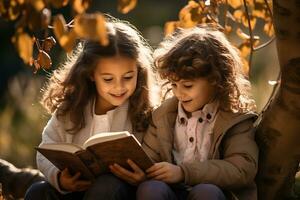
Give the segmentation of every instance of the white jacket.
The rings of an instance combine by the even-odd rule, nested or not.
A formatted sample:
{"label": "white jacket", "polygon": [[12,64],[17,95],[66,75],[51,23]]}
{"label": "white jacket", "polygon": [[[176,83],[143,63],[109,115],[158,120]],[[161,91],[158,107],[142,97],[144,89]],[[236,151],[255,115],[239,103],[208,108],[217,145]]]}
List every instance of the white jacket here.
{"label": "white jacket", "polygon": [[[93,105],[92,101],[86,106],[85,113],[85,120],[86,124],[85,127],[73,135],[66,132],[67,129],[70,128],[71,122],[65,116],[65,119],[59,121],[57,118],[56,113],[53,114],[51,118],[48,122],[43,131],[42,136],[42,143],[55,143],[62,142],[73,143],[81,145],[90,137],[92,129],[94,124],[93,113]],[[113,116],[107,116],[111,119],[111,124],[110,131],[122,131],[126,130],[132,133],[132,125],[128,115],[128,101],[122,105],[116,108],[112,113],[107,114]],[[37,153],[36,159],[38,168],[45,176],[48,182],[56,188],[60,193],[66,193],[59,188],[57,176],[59,169],[57,168],[41,154]],[[134,134],[140,142],[142,138],[142,133]]]}

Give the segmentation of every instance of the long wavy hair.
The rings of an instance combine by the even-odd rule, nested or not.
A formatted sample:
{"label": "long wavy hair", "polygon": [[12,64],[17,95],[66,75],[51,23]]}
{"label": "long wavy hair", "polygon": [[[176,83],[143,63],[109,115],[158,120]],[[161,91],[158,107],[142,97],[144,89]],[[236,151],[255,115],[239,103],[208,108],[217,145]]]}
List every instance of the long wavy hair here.
{"label": "long wavy hair", "polygon": [[84,112],[87,105],[91,100],[96,98],[97,92],[95,85],[90,78],[99,60],[104,57],[122,56],[137,60],[138,71],[136,88],[133,94],[129,99],[129,108],[128,112],[131,120],[134,131],[145,131],[148,126],[148,118],[150,117],[151,107],[149,97],[149,78],[152,66],[152,51],[150,47],[137,30],[133,26],[126,22],[111,18],[109,18],[106,23],[108,34],[109,44],[106,46],[101,46],[99,42],[91,41],[85,41],[80,43],[74,55],[64,64],[56,70],[54,72],[45,88],[41,102],[48,112],[56,114],[59,119],[67,116],[72,123],[72,127],[67,130],[69,133],[74,134],[84,127],[86,123],[84,118],[85,114]]}
{"label": "long wavy hair", "polygon": [[251,85],[248,79],[243,75],[241,58],[238,51],[226,38],[224,34],[215,28],[207,26],[200,26],[189,29],[178,29],[173,35],[166,37],[159,47],[154,52],[154,68],[158,73],[161,79],[165,81],[165,86],[169,85],[170,80],[191,79],[202,77],[206,78],[215,85],[215,98],[219,100],[220,109],[225,111],[242,112],[254,111],[256,107],[255,103],[250,94]]}

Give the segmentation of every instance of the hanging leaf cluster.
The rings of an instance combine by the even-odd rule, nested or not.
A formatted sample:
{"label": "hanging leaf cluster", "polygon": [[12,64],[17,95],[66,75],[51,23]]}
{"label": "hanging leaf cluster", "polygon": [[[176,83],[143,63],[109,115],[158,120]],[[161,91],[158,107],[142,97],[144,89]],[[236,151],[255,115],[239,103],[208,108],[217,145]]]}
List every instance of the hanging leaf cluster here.
{"label": "hanging leaf cluster", "polygon": [[[16,30],[14,36],[12,37],[12,41],[19,55],[24,63],[34,67],[35,72],[41,68],[48,69],[52,66],[52,61],[50,55],[50,51],[57,41],[66,52],[71,52],[76,43],[77,39],[83,38],[98,41],[102,45],[108,45],[108,40],[105,25],[105,17],[100,13],[87,14],[86,11],[89,7],[91,3],[91,0],[0,0],[0,16],[6,20],[14,21]],[[59,9],[67,6],[68,5],[71,7],[74,14],[74,20],[68,23],[65,20],[63,15],[59,14],[55,16],[52,16],[51,9]],[[127,13],[135,7],[137,3],[137,0],[118,0],[118,10],[122,13]],[[43,37],[39,38],[34,37],[36,32],[42,33]],[[51,36],[51,29],[55,37]]]}
{"label": "hanging leaf cluster", "polygon": [[[199,1],[189,0],[187,5],[180,10],[178,17],[178,21],[170,21],[165,24],[165,34],[167,35],[172,33],[177,28],[189,28],[201,24],[209,23],[223,28],[223,32],[228,35],[234,32],[240,38],[242,42],[236,45],[241,52],[242,60],[244,64],[244,70],[245,74],[249,75],[249,66],[251,66],[251,62],[252,52],[259,49],[260,37],[254,34],[254,30],[256,30],[256,25],[258,20],[261,20],[263,24],[263,30],[267,36],[273,38],[274,34],[273,23],[271,9],[272,6],[271,1],[267,0],[197,0]],[[248,34],[243,31],[248,29]]]}

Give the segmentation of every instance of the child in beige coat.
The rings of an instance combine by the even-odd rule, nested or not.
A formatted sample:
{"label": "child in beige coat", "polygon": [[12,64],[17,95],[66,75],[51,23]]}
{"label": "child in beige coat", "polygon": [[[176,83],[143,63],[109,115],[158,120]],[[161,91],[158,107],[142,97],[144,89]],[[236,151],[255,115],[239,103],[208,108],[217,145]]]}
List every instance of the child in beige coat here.
{"label": "child in beige coat", "polygon": [[232,46],[221,32],[213,28],[207,27],[199,27],[187,30],[183,30],[172,37],[166,38],[155,52],[155,67],[161,78],[170,84],[175,97],[166,100],[152,115],[153,122],[143,140],[143,146],[151,158],[158,162],[146,171],[148,179],[140,184],[137,193],[137,199],[211,199],[224,199],[234,197],[241,199],[256,199],[256,186],[254,180],[257,171],[258,149],[254,139],[254,131],[253,122],[257,116],[253,113],[255,104],[248,94],[250,83],[243,75],[241,71],[242,65],[237,50]]}

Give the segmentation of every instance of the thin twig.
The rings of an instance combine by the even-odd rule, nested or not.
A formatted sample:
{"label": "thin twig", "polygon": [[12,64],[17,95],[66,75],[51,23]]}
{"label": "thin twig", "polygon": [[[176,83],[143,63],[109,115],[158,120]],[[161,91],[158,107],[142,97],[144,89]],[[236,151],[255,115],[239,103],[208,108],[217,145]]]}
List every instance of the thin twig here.
{"label": "thin twig", "polygon": [[41,45],[40,47],[39,39],[34,36],[35,38],[35,42],[38,49],[39,50],[41,50]]}
{"label": "thin twig", "polygon": [[[73,24],[74,20],[73,18],[70,22],[65,25],[65,26],[69,28],[73,27]],[[48,25],[49,30],[50,29],[54,29],[54,27],[50,25]]]}

